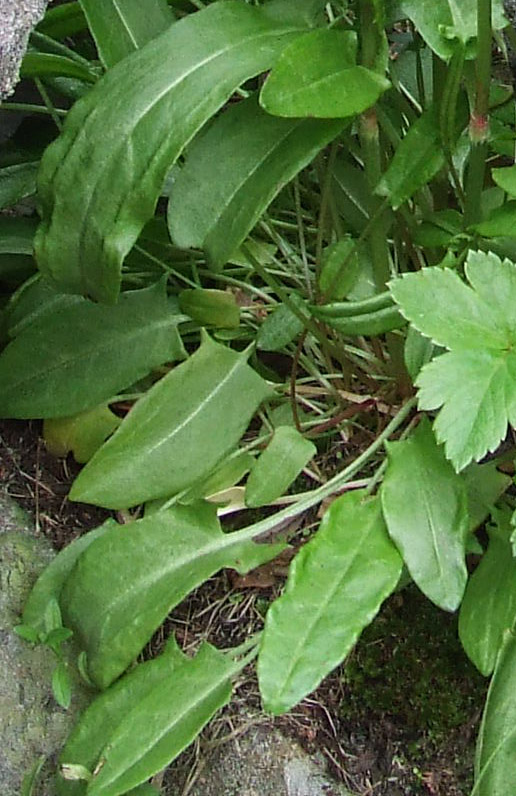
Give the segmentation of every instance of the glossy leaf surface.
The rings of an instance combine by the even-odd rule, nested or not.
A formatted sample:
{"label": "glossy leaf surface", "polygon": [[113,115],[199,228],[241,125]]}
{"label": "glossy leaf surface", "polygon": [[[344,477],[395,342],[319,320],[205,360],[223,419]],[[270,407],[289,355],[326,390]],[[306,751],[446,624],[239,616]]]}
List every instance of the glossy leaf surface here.
{"label": "glossy leaf surface", "polygon": [[502,261],[493,253],[471,252],[465,268],[470,287],[449,269],[429,268],[403,277],[391,283],[391,291],[403,314],[421,333],[450,350],[424,366],[417,378],[419,406],[427,411],[441,408],[434,425],[437,441],[444,442],[447,457],[459,471],[473,460],[479,461],[488,451],[494,451],[505,435],[508,423],[516,424],[516,355],[513,350],[516,339],[516,265],[507,260]]}
{"label": "glossy leaf surface", "polygon": [[507,632],[504,641],[489,688],[477,745],[474,796],[508,796],[512,789],[512,784],[516,779],[516,637],[513,632]]}
{"label": "glossy leaf surface", "polygon": [[169,27],[174,19],[165,0],[146,0],[143,4],[138,0],[80,0],[80,4],[96,44],[99,55],[104,67],[109,68],[150,41]]}
{"label": "glossy leaf surface", "polygon": [[460,604],[466,583],[465,542],[469,525],[467,492],[464,482],[446,459],[442,447],[438,446],[428,420],[424,418],[418,427],[407,440],[388,443],[388,466],[381,490],[383,512],[389,533],[401,554],[412,578],[429,599],[444,610],[454,611]]}
{"label": "glossy leaf surface", "polygon": [[234,0],[222,0],[173,24],[166,32],[113,67],[83,99],[76,103],[67,117],[62,134],[44,153],[39,178],[39,192],[43,219],[36,240],[37,261],[42,271],[57,282],[63,290],[88,294],[99,300],[111,303],[118,297],[122,261],[135,242],[143,226],[152,215],[167,173],[185,146],[242,82],[270,67],[286,44],[299,33],[299,29],[273,22],[259,9]]}
{"label": "glossy leaf surface", "polygon": [[362,112],[374,104],[390,86],[389,81],[381,75],[356,64],[357,44],[356,36],[353,32],[322,28],[312,31],[297,39],[283,51],[267,79],[260,95],[260,103],[267,112],[282,117],[310,117],[330,119],[350,117]]}
{"label": "glossy leaf surface", "polygon": [[197,352],[158,382],[137,402],[118,430],[85,467],[74,483],[70,495],[71,500],[94,503],[112,508],[126,508],[151,499],[170,496],[205,478],[213,469],[237,444],[259,404],[271,394],[268,385],[247,363],[247,354],[234,352],[206,337]]}
{"label": "glossy leaf surface", "polygon": [[461,607],[459,618],[459,637],[468,656],[481,672],[487,676],[492,673],[502,644],[505,632],[513,627],[516,617],[516,560],[513,556],[510,538],[512,530],[509,513],[496,511],[494,515],[495,524],[489,525],[489,547],[469,580]]}
{"label": "glossy leaf surface", "polygon": [[296,429],[289,426],[280,426],[275,431],[271,440],[254,464],[246,484],[245,500],[247,506],[254,508],[269,504],[284,493],[316,452],[316,447],[312,442],[304,438]]}
{"label": "glossy leaf surface", "polygon": [[371,622],[384,600],[395,588],[401,573],[402,561],[387,532],[378,499],[364,499],[363,491],[356,491],[337,498],[324,515],[319,531],[301,550],[293,561],[284,593],[268,610],[258,665],[260,689],[265,709],[275,714],[284,713],[314,689],[327,674],[345,658],[365,626]]}
{"label": "glossy leaf surface", "polygon": [[107,307],[84,300],[79,304],[61,307],[54,312],[46,314],[26,328],[5,348],[0,357],[0,415],[4,417],[31,418],[63,417],[89,409],[110,398],[145,375],[153,368],[166,362],[184,358],[184,350],[176,328],[181,316],[174,313],[167,301],[164,282],[147,288],[122,294],[116,306]]}
{"label": "glossy leaf surface", "polygon": [[229,107],[199,139],[194,142],[187,154],[186,163],[172,186],[168,210],[168,221],[171,237],[178,246],[204,248],[215,266],[223,265],[244,240],[261,215],[282,187],[313,159],[343,128],[344,122],[297,119],[293,121],[275,118],[264,112],[258,105],[255,96]]}
{"label": "glossy leaf surface", "polygon": [[87,654],[89,675],[100,688],[105,688],[128,667],[172,609],[192,590],[224,566],[246,571],[274,557],[284,546],[241,542],[237,534],[224,534],[216,517],[216,509],[208,503],[200,502],[189,506],[176,506],[114,529],[91,545],[79,559],[65,586],[62,601],[63,614],[67,626],[72,628]]}

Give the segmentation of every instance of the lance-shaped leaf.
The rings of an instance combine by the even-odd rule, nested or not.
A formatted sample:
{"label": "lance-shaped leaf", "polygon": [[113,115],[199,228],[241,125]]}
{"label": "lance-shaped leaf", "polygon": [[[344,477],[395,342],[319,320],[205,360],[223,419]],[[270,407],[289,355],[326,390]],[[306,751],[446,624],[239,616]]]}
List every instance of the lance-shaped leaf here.
{"label": "lance-shaped leaf", "polygon": [[81,296],[61,293],[56,290],[46,279],[42,278],[41,274],[37,273],[21,287],[11,298],[6,307],[6,318],[9,337],[13,338],[18,336],[22,330],[40,321],[45,314],[52,315],[66,307],[75,307],[83,304],[84,300]]}
{"label": "lance-shaped leaf", "polygon": [[[81,715],[78,722],[69,736],[59,759],[61,765],[81,765],[91,772],[95,769],[102,751],[115,731],[126,719],[128,713],[154,690],[160,688],[161,684],[175,675],[177,668],[187,660],[172,636],[161,655],[155,659],[139,665],[96,698]],[[57,789],[59,796],[83,796],[86,792],[86,783],[74,782],[57,775]]]}
{"label": "lance-shaped leaf", "polygon": [[463,647],[471,660],[484,675],[490,675],[495,665],[503,640],[505,632],[513,627],[516,617],[516,560],[513,556],[510,540],[512,530],[509,512],[494,511],[493,516],[496,524],[489,526],[489,546],[479,565],[470,578],[466,589],[459,616],[459,634]]}
{"label": "lance-shaped leaf", "polygon": [[508,796],[513,789],[512,785],[516,780],[516,637],[512,631],[506,631],[504,644],[498,658],[489,689],[477,744],[475,767],[475,787],[472,793],[476,796]]}
{"label": "lance-shaped leaf", "polygon": [[117,523],[110,518],[102,525],[68,544],[52,561],[45,569],[36,582],[29,596],[22,615],[22,621],[24,625],[29,626],[42,633],[46,631],[46,618],[49,607],[58,600],[63,586],[81,553],[94,541],[101,536],[117,527]]}
{"label": "lance-shaped leaf", "polygon": [[364,490],[344,495],[333,502],[324,516],[319,531],[300,551],[292,564],[284,594],[268,610],[258,664],[260,689],[265,709],[275,714],[284,713],[314,689],[327,674],[344,659],[365,627],[375,616],[384,600],[394,589],[401,573],[402,561],[387,532],[378,499],[364,500]]}
{"label": "lance-shaped leaf", "polygon": [[438,268],[429,268],[393,281],[390,287],[403,315],[423,334],[449,350],[423,367],[416,380],[420,408],[430,410],[441,408],[434,425],[437,441],[445,443],[446,454],[458,471],[474,460],[478,461],[489,451],[493,451],[505,436],[508,423],[516,423],[516,265],[507,260],[502,261],[493,253],[471,252],[466,265],[466,273],[470,286],[464,283],[454,271]]}
{"label": "lance-shaped leaf", "polygon": [[288,426],[281,426],[276,429],[270,442],[254,464],[246,484],[245,499],[246,505],[254,508],[268,504],[283,494],[310,460],[316,454],[316,447],[312,442],[304,438],[295,428]]}
{"label": "lance-shaped leaf", "polygon": [[[401,5],[403,13],[411,19],[418,31],[431,49],[442,59],[447,60],[452,56],[455,50],[457,40],[469,46],[467,52],[470,56],[474,55],[475,39],[477,35],[477,0],[402,0]],[[492,22],[494,30],[499,30],[507,26],[507,21],[504,16],[503,0],[493,0],[492,7]]]}
{"label": "lance-shaped leaf", "polygon": [[222,0],[175,23],[159,37],[114,66],[84,98],[76,103],[67,118],[61,136],[44,153],[39,178],[39,194],[43,220],[35,242],[39,267],[66,291],[88,294],[107,303],[115,301],[119,291],[121,263],[135,242],[144,224],[152,216],[167,173],[185,146],[242,82],[270,67],[286,44],[299,33],[299,28],[273,21],[260,9],[235,0]]}
{"label": "lance-shaped leaf", "polygon": [[217,519],[215,507],[204,501],[188,506],[178,505],[145,518],[114,529],[94,542],[79,559],[62,592],[62,608],[66,626],[73,630],[87,654],[89,675],[100,688],[105,688],[124,671],[141,650],[171,610],[191,591],[223,567],[229,567],[245,572],[274,557],[285,547],[279,544],[269,545],[242,540],[240,533],[224,534]]}
{"label": "lance-shaped leaf", "polygon": [[160,282],[149,288],[122,294],[116,306],[110,307],[95,304],[85,299],[80,304],[60,306],[55,312],[42,315],[39,320],[28,326],[5,348],[0,357],[0,417],[40,418],[69,416],[98,405],[144,376],[152,369],[166,362],[184,358],[184,351],[176,324],[185,317],[175,313],[168,303],[164,283]]}
{"label": "lance-shaped leaf", "polygon": [[446,459],[442,448],[437,445],[429,421],[425,418],[407,440],[388,443],[388,466],[381,492],[383,512],[389,533],[401,554],[412,578],[429,599],[444,610],[454,611],[460,603],[466,583],[465,542],[469,526],[467,489],[464,482]]}
{"label": "lance-shaped leaf", "polygon": [[117,796],[140,784],[159,771],[180,753],[195,737],[216,711],[228,703],[231,696],[231,677],[242,667],[228,656],[208,645],[204,645],[193,659],[185,659],[175,666],[173,673],[145,696],[140,703],[132,702],[132,708],[113,734],[99,756],[103,764],[88,785],[87,796]]}
{"label": "lance-shaped leaf", "polygon": [[109,68],[150,41],[169,27],[174,19],[168,6],[166,0],[146,0],[144,4],[137,0],[80,0],[80,4],[97,47],[100,59],[105,67]]}
{"label": "lance-shaped leaf", "polygon": [[204,479],[213,469],[237,444],[259,404],[272,393],[267,384],[247,363],[247,354],[235,352],[205,337],[198,351],[153,386],[136,404],[115,433],[90,461],[78,476],[69,495],[72,500],[94,503],[111,508],[125,508],[156,498],[170,496]]}
{"label": "lance-shaped leaf", "polygon": [[267,112],[278,116],[289,117],[307,116],[330,119],[351,117],[371,107],[390,86],[389,81],[381,75],[356,64],[357,40],[355,32],[321,28],[301,36],[283,51],[263,86],[260,96],[260,103]]}
{"label": "lance-shaped leaf", "polygon": [[266,113],[258,106],[256,96],[229,107],[189,149],[185,165],[172,185],[168,210],[168,221],[171,237],[178,246],[204,248],[215,266],[222,266],[241,244],[266,208],[284,185],[312,160],[319,151],[338,135],[345,124],[341,121],[302,120],[288,120],[276,118]]}
{"label": "lance-shaped leaf", "polygon": [[438,120],[434,109],[430,109],[423,114],[410,128],[397,148],[388,168],[377,187],[376,191],[379,195],[387,197],[393,209],[397,209],[435,176],[445,164],[445,158],[441,146],[441,141]]}
{"label": "lance-shaped leaf", "polygon": [[36,176],[39,164],[37,161],[30,161],[0,168],[0,209],[2,209],[16,203],[21,199],[35,193],[36,189]]}
{"label": "lance-shaped leaf", "polygon": [[43,425],[43,435],[47,449],[51,453],[56,456],[65,456],[72,450],[76,462],[86,463],[120,424],[122,420],[111,411],[107,405],[102,405],[86,412],[71,417],[46,420]]}

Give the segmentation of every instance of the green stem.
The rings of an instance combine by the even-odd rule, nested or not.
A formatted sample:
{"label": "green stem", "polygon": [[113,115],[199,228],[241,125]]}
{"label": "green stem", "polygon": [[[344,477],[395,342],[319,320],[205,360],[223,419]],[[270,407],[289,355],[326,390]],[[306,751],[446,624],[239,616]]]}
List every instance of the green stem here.
{"label": "green stem", "polygon": [[416,396],[404,404],[383,431],[368,448],[364,451],[349,465],[324,484],[311,492],[294,504],[272,515],[240,530],[230,534],[231,541],[238,539],[243,541],[252,539],[260,535],[278,531],[278,526],[282,527],[285,523],[319,503],[326,498],[337,492],[372,458],[388,439],[405,421],[416,404]]}
{"label": "green stem", "polygon": [[476,93],[475,106],[471,113],[469,129],[470,147],[466,186],[465,225],[466,227],[481,220],[481,198],[484,185],[486,161],[488,153],[489,127],[489,94],[491,74],[491,43],[492,35],[491,24],[492,0],[477,0],[477,56],[475,64],[475,75]]}

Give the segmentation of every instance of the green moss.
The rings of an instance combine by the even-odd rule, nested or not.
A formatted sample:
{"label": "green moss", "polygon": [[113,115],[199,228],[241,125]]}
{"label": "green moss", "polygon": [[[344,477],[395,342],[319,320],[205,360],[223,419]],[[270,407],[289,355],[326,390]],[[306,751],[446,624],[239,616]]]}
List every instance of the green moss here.
{"label": "green moss", "polygon": [[458,640],[456,616],[449,615],[435,607],[415,588],[411,587],[390,600],[370,627],[365,630],[356,648],[344,667],[344,684],[345,698],[340,706],[343,718],[353,720],[367,713],[368,721],[386,720],[403,729],[403,734],[418,746],[422,736],[436,744],[446,741],[450,732],[471,722],[483,704],[487,683],[468,660]]}

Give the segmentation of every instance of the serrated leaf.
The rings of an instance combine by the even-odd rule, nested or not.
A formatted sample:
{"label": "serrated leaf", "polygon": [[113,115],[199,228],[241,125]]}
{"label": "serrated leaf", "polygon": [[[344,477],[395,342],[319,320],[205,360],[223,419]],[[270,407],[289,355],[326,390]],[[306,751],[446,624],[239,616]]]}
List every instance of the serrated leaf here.
{"label": "serrated leaf", "polygon": [[214,267],[222,266],[229,260],[257,222],[260,216],[284,185],[312,160],[320,150],[339,134],[345,124],[341,121],[328,121],[296,119],[292,121],[273,117],[263,111],[254,96],[242,102],[230,106],[188,150],[185,165],[174,182],[170,192],[168,211],[168,222],[172,240],[182,248],[194,247],[205,248]]}
{"label": "serrated leaf", "polygon": [[66,120],[62,134],[45,152],[38,177],[42,219],[35,243],[38,263],[41,270],[68,292],[84,293],[110,304],[118,297],[122,261],[135,242],[144,224],[152,216],[166,175],[185,146],[242,82],[269,68],[285,45],[303,29],[303,25],[283,25],[270,20],[261,9],[235,0],[222,0],[180,20],[161,35],[111,68],[90,92],[75,104]]}
{"label": "serrated leaf", "polygon": [[81,304],[61,307],[51,314],[47,313],[22,331],[4,350],[0,357],[0,416],[22,418],[53,418],[67,416],[89,409],[110,398],[145,375],[152,369],[166,362],[184,358],[184,350],[176,327],[182,316],[174,314],[167,301],[164,282],[160,282],[148,288],[122,294],[116,306],[107,307],[83,300]]}
{"label": "serrated leaf", "polygon": [[71,699],[71,685],[67,665],[63,662],[59,662],[54,671],[52,677],[52,692],[58,704],[66,710],[70,705]]}
{"label": "serrated leaf", "polygon": [[344,495],[335,500],[325,514],[318,532],[301,550],[293,561],[284,594],[268,609],[258,664],[260,690],[265,709],[275,714],[284,713],[314,689],[327,674],[344,659],[355,643],[364,627],[372,621],[383,601],[395,588],[402,570],[402,560],[387,533],[378,498],[364,500],[364,489]]}
{"label": "serrated leaf", "polygon": [[281,426],[276,429],[269,444],[254,463],[247,481],[245,495],[246,506],[253,508],[269,504],[284,493],[306,465],[315,454],[317,449],[313,443],[305,438],[294,428],[290,426]]}
{"label": "serrated leaf", "polygon": [[466,589],[459,616],[459,636],[467,655],[481,673],[487,676],[492,673],[502,644],[505,632],[513,627],[516,617],[516,559],[513,558],[510,537],[512,530],[510,523],[510,512],[495,511],[493,515],[496,525],[488,526],[490,540],[488,549],[470,578]]}
{"label": "serrated leaf", "polygon": [[202,480],[237,444],[259,404],[272,393],[267,384],[247,363],[247,354],[235,352],[205,337],[198,351],[153,386],[136,404],[115,433],[102,447],[81,472],[71,488],[70,499],[115,508],[126,508],[155,498],[168,497]]}
{"label": "serrated leaf", "polygon": [[105,688],[127,668],[168,614],[189,592],[224,566],[246,571],[274,557],[285,545],[263,545],[241,540],[239,534],[224,534],[216,517],[216,508],[204,502],[186,506],[178,505],[123,526],[119,526],[97,540],[81,555],[62,592],[62,606],[66,625],[72,628],[87,654],[89,675],[100,688]]}
{"label": "serrated leaf", "polygon": [[180,292],[178,298],[181,311],[200,324],[215,326],[222,328],[238,328],[240,321],[240,310],[234,294],[225,291],[210,289],[188,289]]}
{"label": "serrated leaf", "polygon": [[49,419],[45,420],[43,426],[43,437],[48,451],[55,456],[65,456],[72,450],[76,462],[86,463],[120,424],[122,420],[111,411],[107,405],[104,405],[69,418]]}
{"label": "serrated leaf", "polygon": [[389,81],[381,75],[356,64],[357,40],[355,32],[321,28],[301,36],[284,49],[264,84],[260,96],[260,104],[268,113],[283,117],[299,117],[306,116],[329,119],[352,117],[371,107],[390,86]]}
{"label": "serrated leaf", "polygon": [[138,0],[125,0],[121,3],[117,0],[80,0],[80,4],[97,47],[100,59],[105,67],[109,68],[153,39],[169,27],[174,19],[165,0],[145,0],[144,5]]}
{"label": "serrated leaf", "polygon": [[125,720],[118,725],[100,755],[102,765],[89,783],[87,789],[87,796],[117,796],[140,784],[159,771],[178,755],[195,737],[216,712],[228,702],[231,696],[231,678],[240,667],[228,657],[206,643],[193,659],[184,659],[175,666],[173,675],[162,680],[158,687],[150,690],[140,702],[133,702]]}
{"label": "serrated leaf", "polygon": [[[468,45],[467,55],[471,58],[475,53],[475,40],[477,33],[477,0],[402,0],[401,7],[404,16],[409,17],[428,46],[443,60],[447,60],[455,53],[457,40]],[[507,22],[505,18],[502,0],[493,0],[492,21],[494,30],[499,30],[507,26]]]}
{"label": "serrated leaf", "polygon": [[444,610],[453,611],[459,606],[466,586],[465,541],[469,526],[467,492],[463,481],[446,459],[442,448],[437,445],[429,421],[424,417],[419,426],[407,440],[387,443],[388,466],[381,490],[381,498],[384,516],[389,533],[398,548],[413,580],[429,599]]}
{"label": "serrated leaf", "polygon": [[441,146],[441,138],[437,116],[434,110],[430,109],[412,124],[396,150],[387,170],[380,181],[376,189],[376,193],[382,196],[387,197],[392,208],[396,210],[416,192],[429,182],[444,167],[445,159]]}
{"label": "serrated leaf", "polygon": [[475,786],[472,792],[475,796],[508,796],[516,779],[516,637],[513,632],[506,632],[504,640],[504,644],[497,660],[495,671],[491,681],[485,706],[477,744],[475,767]]}
{"label": "serrated leaf", "polygon": [[6,166],[0,169],[0,209],[3,209],[17,202],[22,199],[35,193],[36,189],[36,176],[39,165],[39,161],[30,161]]}
{"label": "serrated leaf", "polygon": [[465,268],[470,287],[449,269],[429,268],[391,282],[391,291],[403,315],[422,333],[450,350],[424,366],[417,377],[419,405],[422,409],[433,410],[441,408],[434,425],[437,441],[445,443],[446,454],[458,472],[473,460],[478,461],[489,451],[493,452],[505,436],[508,423],[516,424],[516,354],[513,349],[516,341],[516,265],[507,260],[502,261],[493,253],[471,252]]}
{"label": "serrated leaf", "polygon": [[58,599],[63,585],[81,553],[97,538],[117,527],[116,521],[109,519],[99,527],[73,541],[60,552],[45,569],[36,582],[29,596],[23,612],[23,623],[41,633],[46,631],[45,617],[48,605],[54,600]]}
{"label": "serrated leaf", "polygon": [[[186,658],[176,644],[169,642],[163,653],[155,659],[138,665],[104,692],[96,697],[81,715],[70,735],[60,756],[60,764],[80,764],[90,772],[95,769],[102,751],[117,728],[125,721],[131,709],[140,704],[151,691],[159,688],[166,679],[173,677],[177,668]],[[83,796],[86,792],[86,785],[73,784],[58,775],[57,780],[57,789],[59,796]]]}

